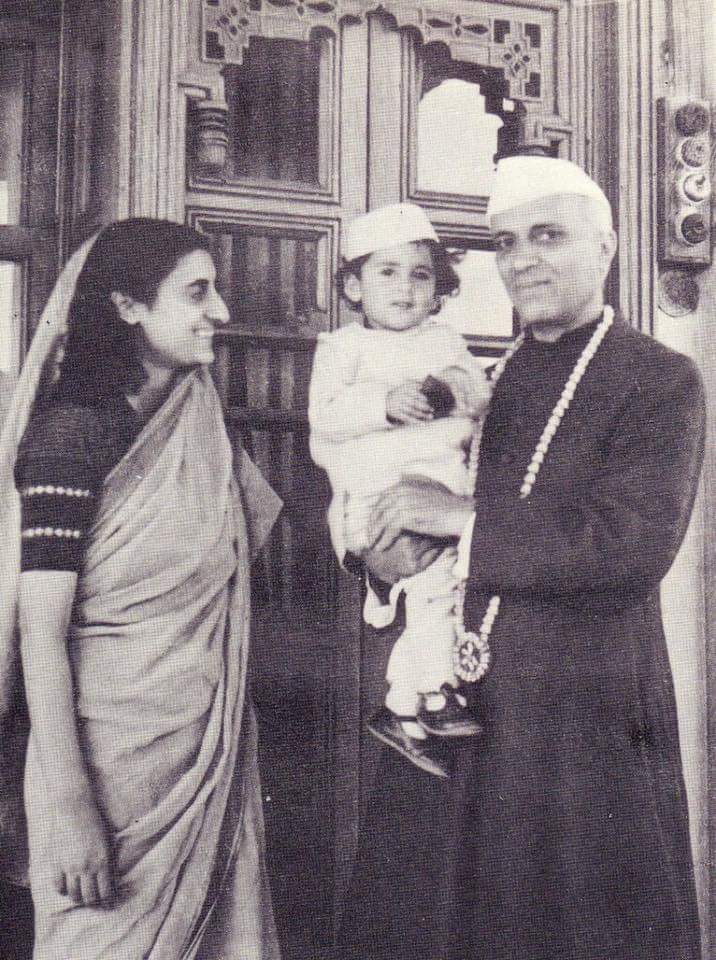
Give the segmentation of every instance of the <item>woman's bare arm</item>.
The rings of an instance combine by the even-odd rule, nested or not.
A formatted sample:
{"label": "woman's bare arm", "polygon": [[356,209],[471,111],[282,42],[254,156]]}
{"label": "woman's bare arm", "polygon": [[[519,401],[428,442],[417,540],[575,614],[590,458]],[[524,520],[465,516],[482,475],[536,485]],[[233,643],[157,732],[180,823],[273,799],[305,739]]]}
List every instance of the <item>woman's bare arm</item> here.
{"label": "woman's bare arm", "polygon": [[45,787],[57,816],[53,836],[53,873],[56,890],[80,905],[109,900],[113,893],[110,851],[106,828],[97,806],[79,740],[76,717],[74,684],[68,652],[67,637],[78,576],[73,572],[36,570],[21,573],[19,603],[22,661],[33,738],[39,757]]}

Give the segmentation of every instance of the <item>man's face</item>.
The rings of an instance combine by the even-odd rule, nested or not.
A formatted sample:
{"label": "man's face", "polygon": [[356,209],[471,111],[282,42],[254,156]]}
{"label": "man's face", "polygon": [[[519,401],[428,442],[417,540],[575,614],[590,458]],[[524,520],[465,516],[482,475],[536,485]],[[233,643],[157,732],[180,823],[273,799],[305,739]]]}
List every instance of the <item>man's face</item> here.
{"label": "man's face", "polygon": [[595,222],[592,206],[586,198],[572,194],[546,197],[495,215],[490,222],[495,244],[497,265],[505,287],[518,313],[523,327],[533,326],[536,334],[556,335],[597,318],[603,306],[603,286],[616,246],[615,233],[601,231]]}

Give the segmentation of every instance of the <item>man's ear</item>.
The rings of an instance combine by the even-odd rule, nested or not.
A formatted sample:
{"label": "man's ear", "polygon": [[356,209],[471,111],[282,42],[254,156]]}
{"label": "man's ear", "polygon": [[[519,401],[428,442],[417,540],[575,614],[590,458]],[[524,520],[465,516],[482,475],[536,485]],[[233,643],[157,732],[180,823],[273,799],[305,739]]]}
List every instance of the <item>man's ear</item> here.
{"label": "man's ear", "polygon": [[343,287],[345,295],[353,304],[358,304],[361,300],[361,284],[359,279],[354,273],[349,273],[344,277]]}
{"label": "man's ear", "polygon": [[602,235],[602,249],[608,265],[610,266],[616,252],[618,242],[616,232],[612,230]]}
{"label": "man's ear", "polygon": [[114,291],[110,295],[112,301],[121,319],[129,325],[135,325],[139,322],[140,318],[138,307],[141,305],[128,295]]}

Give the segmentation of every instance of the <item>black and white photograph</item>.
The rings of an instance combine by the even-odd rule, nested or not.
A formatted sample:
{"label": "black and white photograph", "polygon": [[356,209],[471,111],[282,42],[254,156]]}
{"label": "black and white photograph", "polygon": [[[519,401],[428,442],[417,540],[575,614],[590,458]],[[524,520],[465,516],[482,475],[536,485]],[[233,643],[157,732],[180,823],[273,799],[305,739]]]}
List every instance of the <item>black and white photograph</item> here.
{"label": "black and white photograph", "polygon": [[716,494],[716,221],[716,7],[705,0],[0,0],[0,960],[716,960]]}

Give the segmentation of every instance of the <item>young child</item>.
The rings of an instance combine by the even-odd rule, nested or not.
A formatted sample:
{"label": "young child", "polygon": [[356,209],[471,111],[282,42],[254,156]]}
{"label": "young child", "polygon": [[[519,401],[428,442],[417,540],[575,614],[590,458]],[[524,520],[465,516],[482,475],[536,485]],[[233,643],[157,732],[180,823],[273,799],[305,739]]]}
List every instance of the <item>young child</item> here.
{"label": "young child", "polygon": [[[484,373],[459,334],[434,319],[445,297],[458,288],[459,281],[430,221],[420,207],[403,202],[372,211],[349,222],[343,237],[344,263],[337,278],[343,295],[364,321],[319,335],[309,394],[310,449],[314,460],[327,471],[334,493],[328,516],[334,550],[342,562],[348,552],[359,556],[370,547],[367,524],[378,495],[406,475],[423,475],[443,483],[456,493],[470,495],[467,460],[476,420],[484,414],[491,393]],[[387,603],[380,601],[369,585],[364,612],[366,621],[379,628],[393,622],[398,594],[405,592],[406,627],[391,651],[386,677],[389,687],[384,707],[367,724],[372,733],[423,769],[443,777],[449,775],[431,737],[468,736],[481,732],[458,689],[453,667],[454,628],[453,615],[458,581],[452,572],[457,551],[446,547],[427,569],[394,585]]]}

